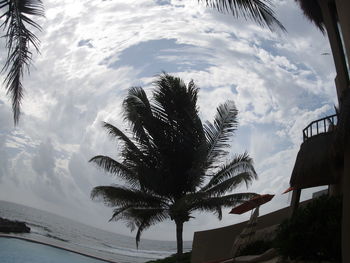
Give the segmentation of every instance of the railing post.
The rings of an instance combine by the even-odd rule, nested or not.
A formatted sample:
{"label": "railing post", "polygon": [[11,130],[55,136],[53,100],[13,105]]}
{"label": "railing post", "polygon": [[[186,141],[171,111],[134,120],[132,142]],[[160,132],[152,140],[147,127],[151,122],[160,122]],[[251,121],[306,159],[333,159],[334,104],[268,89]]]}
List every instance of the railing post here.
{"label": "railing post", "polygon": [[[327,121],[331,122],[329,126],[334,125],[332,126],[336,125],[338,115],[336,114],[334,114],[318,120],[311,122],[307,127],[303,129],[303,140],[304,142],[313,136],[313,130],[313,125],[316,124],[316,134],[314,134],[315,135],[322,133],[326,133],[331,131],[327,128],[329,128],[327,125]],[[322,127],[320,127],[321,124],[319,123],[323,122],[323,132],[322,131]]]}

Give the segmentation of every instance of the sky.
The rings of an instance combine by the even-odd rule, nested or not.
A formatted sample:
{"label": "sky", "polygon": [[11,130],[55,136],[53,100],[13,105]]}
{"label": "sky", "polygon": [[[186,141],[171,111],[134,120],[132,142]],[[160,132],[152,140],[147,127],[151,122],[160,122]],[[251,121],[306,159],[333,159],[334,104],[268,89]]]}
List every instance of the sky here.
{"label": "sky", "polygon": [[[10,201],[48,211],[114,232],[133,236],[123,223],[107,222],[112,214],[112,209],[90,199],[90,191],[96,186],[122,182],[98,169],[87,160],[100,153],[118,159],[118,142],[108,136],[101,126],[103,120],[123,129],[128,128],[122,119],[121,104],[130,86],[141,86],[150,91],[156,75],[163,71],[182,78],[186,83],[192,79],[200,88],[198,101],[202,120],[212,120],[217,106],[229,99],[234,101],[239,111],[239,127],[232,141],[232,154],[247,151],[254,160],[259,179],[248,188],[242,186],[235,191],[249,191],[264,194],[276,194],[275,198],[260,209],[262,214],[287,206],[290,201],[290,194],[280,195],[289,185],[289,180],[302,139],[302,129],[312,121],[333,114],[337,102],[334,83],[335,73],[333,60],[327,38],[307,20],[293,0],[275,0],[275,13],[286,29],[286,33],[270,31],[244,19],[237,19],[207,8],[196,0],[74,0],[44,0],[46,17],[37,20],[44,30],[36,33],[41,41],[40,54],[35,54],[30,75],[24,78],[25,95],[22,105],[22,114],[18,126],[14,126],[10,100],[4,88],[0,89],[0,200]],[[250,214],[230,215],[225,208],[222,222],[208,213],[196,213],[194,219],[184,225],[184,240],[192,240],[194,232],[230,225],[247,219]],[[143,238],[175,240],[175,227],[173,221],[167,221],[144,231]],[[4,65],[5,49],[1,47],[0,64]],[[310,198],[313,190],[303,191],[302,198]]]}

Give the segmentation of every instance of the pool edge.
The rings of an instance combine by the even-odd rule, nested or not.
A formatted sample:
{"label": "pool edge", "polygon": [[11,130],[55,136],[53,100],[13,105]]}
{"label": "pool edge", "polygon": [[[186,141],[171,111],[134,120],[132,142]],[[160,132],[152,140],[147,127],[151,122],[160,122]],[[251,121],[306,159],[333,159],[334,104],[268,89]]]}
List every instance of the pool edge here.
{"label": "pool edge", "polygon": [[89,254],[76,250],[68,248],[63,246],[52,244],[46,242],[40,241],[26,237],[19,236],[12,234],[10,234],[0,233],[0,237],[10,238],[14,238],[24,240],[30,242],[36,243],[49,246],[60,249],[64,250],[84,256],[99,260],[100,260],[111,263],[121,263],[116,261],[104,258],[99,257]]}

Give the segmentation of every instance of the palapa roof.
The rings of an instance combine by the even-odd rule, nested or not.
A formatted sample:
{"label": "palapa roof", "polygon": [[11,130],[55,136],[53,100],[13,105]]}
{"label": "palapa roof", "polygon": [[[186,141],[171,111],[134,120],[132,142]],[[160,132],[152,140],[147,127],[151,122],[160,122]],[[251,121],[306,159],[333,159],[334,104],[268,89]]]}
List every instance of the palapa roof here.
{"label": "palapa roof", "polygon": [[319,4],[318,0],[295,0],[299,5],[303,11],[304,15],[312,22],[324,33],[325,31],[325,27],[322,13],[321,8]]}
{"label": "palapa roof", "polygon": [[290,181],[290,186],[291,186],[297,189],[301,189],[325,185],[334,184],[338,182],[341,176],[343,163],[342,159],[334,149],[334,132],[330,132],[328,133],[320,134],[309,139],[302,144],[298,153],[295,164]]}

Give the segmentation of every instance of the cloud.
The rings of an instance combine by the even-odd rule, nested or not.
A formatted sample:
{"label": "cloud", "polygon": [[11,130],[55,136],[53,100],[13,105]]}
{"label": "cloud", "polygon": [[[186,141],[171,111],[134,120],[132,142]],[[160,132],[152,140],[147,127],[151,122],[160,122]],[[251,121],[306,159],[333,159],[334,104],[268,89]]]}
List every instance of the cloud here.
{"label": "cloud", "polygon": [[41,143],[38,148],[38,151],[34,156],[32,160],[32,168],[39,174],[44,176],[45,175],[48,177],[53,177],[54,175],[55,164],[54,149],[49,139],[45,143]]}

